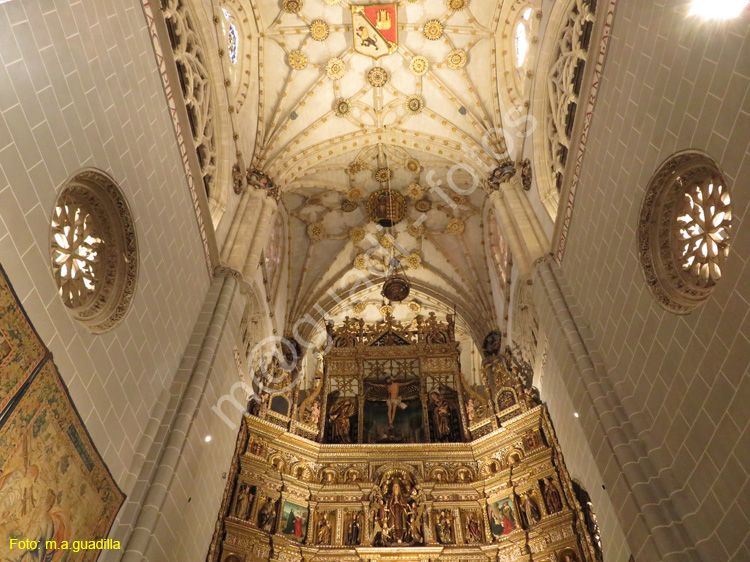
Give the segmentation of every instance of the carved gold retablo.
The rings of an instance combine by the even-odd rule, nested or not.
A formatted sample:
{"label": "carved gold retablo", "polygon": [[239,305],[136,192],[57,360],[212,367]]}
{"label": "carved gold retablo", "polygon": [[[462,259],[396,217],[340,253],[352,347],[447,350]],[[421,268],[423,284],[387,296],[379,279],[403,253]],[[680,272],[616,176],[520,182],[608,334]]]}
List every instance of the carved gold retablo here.
{"label": "carved gold retablo", "polygon": [[375,59],[394,53],[398,47],[397,4],[388,4],[365,6],[351,6],[354,51]]}

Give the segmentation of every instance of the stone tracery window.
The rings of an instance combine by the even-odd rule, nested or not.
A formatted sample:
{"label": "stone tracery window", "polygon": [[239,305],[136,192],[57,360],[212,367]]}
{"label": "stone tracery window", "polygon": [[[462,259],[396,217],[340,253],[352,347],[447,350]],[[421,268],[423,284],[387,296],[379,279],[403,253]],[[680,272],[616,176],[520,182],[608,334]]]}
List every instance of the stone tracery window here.
{"label": "stone tracery window", "polygon": [[529,22],[533,8],[528,7],[523,13],[516,27],[515,36],[515,47],[516,65],[520,68],[524,66],[529,47]]}
{"label": "stone tracery window", "polygon": [[557,50],[546,78],[547,93],[546,100],[547,154],[552,181],[559,193],[561,189],[563,176],[571,143],[571,139],[591,36],[596,8],[596,0],[574,0],[567,14],[559,35]]}
{"label": "stone tracery window", "polygon": [[642,203],[638,236],[640,257],[648,286],[660,304],[672,312],[688,313],[707,299],[720,277],[730,249],[732,215],[730,190],[717,164],[707,155],[696,151],[684,151],[673,156],[661,165],[649,183]]}
{"label": "stone tracery window", "polygon": [[63,302],[75,318],[84,323],[89,330],[95,333],[102,333],[114,327],[126,314],[134,293],[137,275],[137,246],[133,221],[128,205],[118,187],[110,177],[96,170],[85,170],[76,175],[63,189],[57,200],[51,221],[50,242],[50,256],[53,275]]}
{"label": "stone tracery window", "polygon": [[196,150],[201,169],[202,178],[207,195],[211,195],[217,167],[217,152],[214,125],[214,107],[206,55],[200,41],[196,26],[184,0],[161,0],[163,11],[176,64]]}
{"label": "stone tracery window", "polygon": [[232,63],[235,64],[237,63],[238,51],[238,36],[237,31],[234,24],[229,24],[227,35],[227,47],[229,56]]}

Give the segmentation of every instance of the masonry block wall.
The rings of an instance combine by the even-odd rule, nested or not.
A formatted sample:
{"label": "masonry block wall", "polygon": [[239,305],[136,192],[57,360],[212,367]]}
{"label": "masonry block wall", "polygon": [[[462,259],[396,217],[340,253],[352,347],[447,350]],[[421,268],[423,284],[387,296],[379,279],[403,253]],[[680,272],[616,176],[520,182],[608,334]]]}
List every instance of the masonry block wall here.
{"label": "masonry block wall", "polygon": [[[0,259],[41,338],[49,345],[81,416],[114,477],[125,493],[130,495],[135,481],[131,473],[136,449],[160,394],[171,385],[210,285],[201,240],[141,4],[135,0],[82,0],[78,1],[26,0],[0,4]],[[59,297],[50,269],[49,244],[50,221],[57,193],[68,177],[82,167],[102,168],[118,182],[131,207],[136,225],[139,248],[139,274],[136,292],[128,317],[110,333],[95,337],[70,317]]]}
{"label": "masonry block wall", "polygon": [[[655,472],[651,475],[671,499],[702,560],[750,561],[750,426],[750,265],[749,201],[750,147],[750,39],[746,16],[718,24],[688,17],[685,2],[635,0],[618,3],[610,45],[588,142],[562,272],[578,328],[610,382]],[[647,288],[638,258],[636,235],[640,205],[647,183],[659,164],[676,151],[690,148],[704,150],[719,163],[732,189],[734,244],[722,278],[712,296],[701,308],[683,317],[661,309]],[[556,357],[568,396],[574,409],[581,409],[581,390]],[[607,462],[600,443],[588,442],[607,485]],[[632,514],[614,494],[611,500],[627,533]],[[635,560],[644,537],[628,535]],[[565,410],[551,393],[544,392],[552,412]]]}

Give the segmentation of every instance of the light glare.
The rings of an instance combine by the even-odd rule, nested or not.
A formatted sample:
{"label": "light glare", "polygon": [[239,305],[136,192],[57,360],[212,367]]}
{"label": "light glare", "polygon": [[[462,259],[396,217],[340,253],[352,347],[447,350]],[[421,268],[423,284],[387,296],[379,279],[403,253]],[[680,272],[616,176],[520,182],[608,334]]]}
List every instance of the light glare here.
{"label": "light glare", "polygon": [[212,439],[211,435],[207,435],[205,438],[205,442],[207,443],[211,441]]}
{"label": "light glare", "polygon": [[748,4],[748,0],[692,0],[689,14],[707,19],[729,19],[738,17]]}

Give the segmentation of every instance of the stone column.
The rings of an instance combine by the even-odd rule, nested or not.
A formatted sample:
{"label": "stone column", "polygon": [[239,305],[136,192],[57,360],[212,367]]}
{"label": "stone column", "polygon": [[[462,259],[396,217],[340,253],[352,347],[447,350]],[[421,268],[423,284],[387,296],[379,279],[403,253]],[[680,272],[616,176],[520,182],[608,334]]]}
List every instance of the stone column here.
{"label": "stone column", "polygon": [[[175,410],[166,414],[162,424],[169,427],[165,443],[157,454],[156,465],[152,479],[144,475],[147,480],[146,491],[131,534],[124,546],[122,562],[136,562],[145,559],[148,546],[159,518],[182,453],[200,401],[205,389],[236,289],[238,274],[231,270],[222,270],[220,276],[215,279],[213,288],[216,298],[211,317],[197,359],[193,360],[188,355],[184,358],[179,370],[188,370],[192,361],[192,371],[178,398]],[[209,289],[209,299],[213,295]]]}
{"label": "stone column", "polygon": [[268,243],[271,230],[274,222],[277,203],[271,196],[265,197],[262,203],[262,208],[259,214],[255,230],[243,269],[243,275],[247,281],[253,278],[260,259],[260,254]]}
{"label": "stone column", "polygon": [[525,250],[514,220],[507,206],[502,189],[498,189],[490,193],[489,197],[498,215],[501,224],[503,235],[506,239],[512,254],[522,274],[527,273],[531,271],[531,263]]}
{"label": "stone column", "polygon": [[[569,374],[570,378],[579,377],[584,389],[576,405],[579,410],[595,416],[595,424],[590,421],[587,425],[592,428],[586,436],[593,451],[600,450],[598,457],[602,458],[603,450],[607,451],[622,477],[622,484],[619,488],[617,501],[621,502],[620,509],[626,509],[633,513],[631,533],[635,533],[644,537],[643,559],[671,560],[676,558],[665,557],[662,553],[679,553],[689,551],[690,538],[679,517],[677,507],[663,488],[661,480],[652,476],[657,474],[639,438],[635,433],[606,375],[596,368],[562,291],[552,255],[536,260],[537,274],[545,292],[545,296],[574,359],[578,372]],[[597,437],[601,438],[599,443],[591,442]]]}

